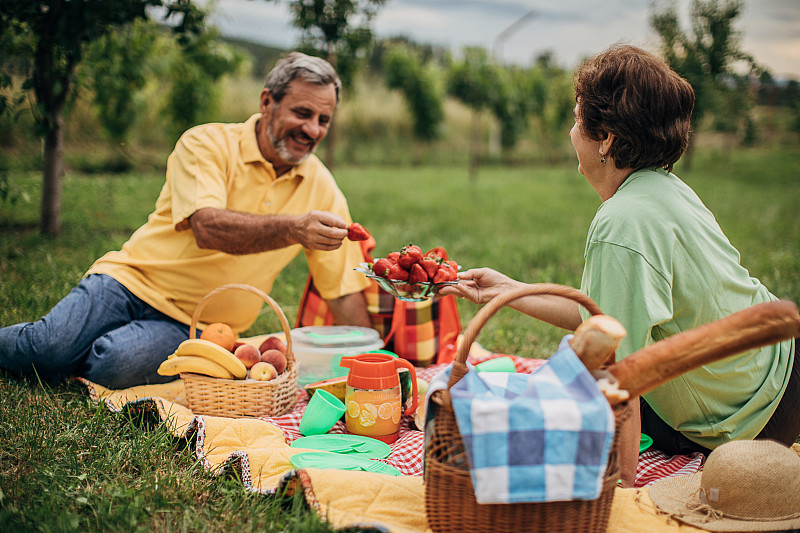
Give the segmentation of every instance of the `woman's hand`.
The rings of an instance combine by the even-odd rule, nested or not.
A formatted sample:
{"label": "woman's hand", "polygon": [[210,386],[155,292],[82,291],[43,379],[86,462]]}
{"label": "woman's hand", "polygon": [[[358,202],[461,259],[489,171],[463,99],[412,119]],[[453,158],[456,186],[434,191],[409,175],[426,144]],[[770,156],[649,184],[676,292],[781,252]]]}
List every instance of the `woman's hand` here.
{"label": "woman's hand", "polygon": [[480,305],[487,302],[497,295],[510,289],[521,285],[521,283],[499,272],[489,268],[477,268],[458,273],[458,285],[446,285],[440,289],[439,294],[444,295],[450,294],[467,299]]}

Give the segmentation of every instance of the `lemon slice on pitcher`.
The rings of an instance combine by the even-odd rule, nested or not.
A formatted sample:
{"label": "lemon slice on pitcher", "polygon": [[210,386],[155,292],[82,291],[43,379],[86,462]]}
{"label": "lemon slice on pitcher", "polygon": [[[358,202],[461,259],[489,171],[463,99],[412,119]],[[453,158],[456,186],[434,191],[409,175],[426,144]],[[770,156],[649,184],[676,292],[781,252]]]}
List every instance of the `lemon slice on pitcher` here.
{"label": "lemon slice on pitcher", "polygon": [[385,420],[391,418],[393,405],[389,402],[383,402],[378,409],[378,415],[380,418]]}
{"label": "lemon slice on pitcher", "polygon": [[357,418],[359,415],[361,410],[358,403],[354,400],[350,400],[347,404],[347,409],[348,415],[352,418]]}

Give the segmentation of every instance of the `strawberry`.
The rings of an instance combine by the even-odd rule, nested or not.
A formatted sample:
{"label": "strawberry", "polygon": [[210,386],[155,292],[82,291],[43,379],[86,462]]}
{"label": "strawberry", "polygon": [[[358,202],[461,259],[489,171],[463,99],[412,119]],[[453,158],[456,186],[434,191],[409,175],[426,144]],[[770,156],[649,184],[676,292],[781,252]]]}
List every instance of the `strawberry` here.
{"label": "strawberry", "polygon": [[437,261],[429,256],[424,258],[423,258],[420,264],[427,274],[428,278],[432,280],[435,276],[436,272],[438,271],[439,265]]}
{"label": "strawberry", "polygon": [[440,262],[447,259],[446,254],[441,247],[436,247],[426,252],[425,257],[431,257],[438,258]]}
{"label": "strawberry", "polygon": [[391,262],[395,264],[397,264],[399,260],[400,256],[400,252],[396,251],[392,252],[387,255],[387,259]]}
{"label": "strawberry", "polygon": [[409,278],[409,271],[404,269],[399,265],[392,265],[388,273],[388,280],[407,281]]}
{"label": "strawberry", "polygon": [[459,269],[459,267],[456,261],[450,260],[445,262],[450,265],[453,270],[457,273]]}
{"label": "strawberry", "polygon": [[435,276],[433,280],[434,283],[439,283],[451,281],[455,281],[457,278],[457,273],[448,263],[444,263],[439,266],[439,269]]}
{"label": "strawberry", "polygon": [[414,263],[411,268],[409,278],[408,280],[409,284],[415,284],[421,282],[427,282],[429,279],[428,275],[426,271],[419,263]]}
{"label": "strawberry", "polygon": [[352,241],[360,241],[367,240],[370,236],[368,231],[359,223],[352,223],[348,228],[348,238]]}
{"label": "strawberry", "polygon": [[398,260],[399,265],[406,269],[410,269],[412,265],[421,261],[423,256],[421,250],[418,246],[411,244],[400,249],[400,256]]}
{"label": "strawberry", "polygon": [[372,269],[374,274],[378,276],[383,278],[388,279],[388,274],[391,269],[394,265],[386,258],[379,258],[374,264]]}

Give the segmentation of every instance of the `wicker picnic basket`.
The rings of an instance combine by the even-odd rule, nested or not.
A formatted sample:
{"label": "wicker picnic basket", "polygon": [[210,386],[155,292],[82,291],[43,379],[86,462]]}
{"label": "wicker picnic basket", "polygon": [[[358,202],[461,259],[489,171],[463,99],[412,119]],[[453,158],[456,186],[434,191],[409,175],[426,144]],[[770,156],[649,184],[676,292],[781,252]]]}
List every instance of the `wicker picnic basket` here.
{"label": "wicker picnic basket", "polygon": [[192,317],[190,328],[190,338],[196,338],[197,323],[207,302],[221,292],[233,290],[243,290],[261,297],[273,310],[280,320],[285,337],[287,365],[285,371],[272,380],[262,381],[247,379],[222,379],[194,373],[181,373],[189,408],[195,413],[223,417],[247,417],[280,416],[289,411],[297,400],[298,364],[293,354],[290,328],[284,312],[271,297],[257,288],[244,284],[229,284],[214,289],[201,299]]}
{"label": "wicker picnic basket", "polygon": [[[425,457],[425,505],[428,524],[436,533],[493,532],[551,532],[600,533],[606,530],[619,474],[617,451],[617,430],[613,441],[600,497],[594,500],[580,500],[528,503],[500,504],[479,504],[476,500],[470,474],[467,455],[458,429],[449,391],[467,372],[466,360],[471,346],[487,320],[506,304],[521,297],[542,294],[553,295],[574,300],[584,307],[593,315],[602,314],[598,306],[589,298],[574,288],[553,284],[535,284],[499,295],[483,306],[467,326],[449,377],[447,388],[433,393],[432,401],[436,403],[432,434],[428,441]],[[614,408],[617,429],[622,422],[627,404],[623,403]]]}

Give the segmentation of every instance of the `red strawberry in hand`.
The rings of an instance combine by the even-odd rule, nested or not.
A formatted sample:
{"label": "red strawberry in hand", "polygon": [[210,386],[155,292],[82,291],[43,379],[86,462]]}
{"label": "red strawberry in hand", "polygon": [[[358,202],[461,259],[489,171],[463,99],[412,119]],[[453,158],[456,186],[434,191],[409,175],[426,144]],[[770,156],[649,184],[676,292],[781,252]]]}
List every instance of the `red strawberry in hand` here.
{"label": "red strawberry in hand", "polygon": [[421,282],[427,282],[429,278],[425,270],[419,263],[412,264],[412,266],[408,280],[409,284],[415,284]]}
{"label": "red strawberry in hand", "polygon": [[410,269],[412,265],[420,262],[423,256],[420,247],[410,244],[404,247],[400,251],[400,256],[398,260],[399,265],[406,269]]}
{"label": "red strawberry in hand", "polygon": [[360,241],[367,240],[370,236],[368,231],[359,223],[352,223],[348,228],[348,238],[352,241]]}
{"label": "red strawberry in hand", "polygon": [[395,264],[397,264],[399,260],[400,254],[400,252],[394,251],[395,252],[391,252],[387,255],[387,259],[391,262]]}

